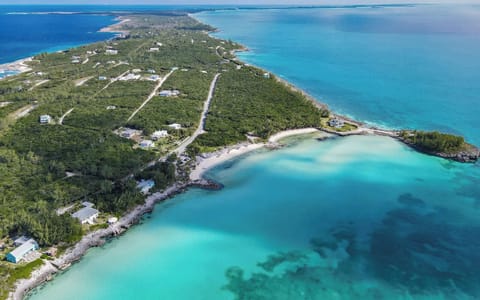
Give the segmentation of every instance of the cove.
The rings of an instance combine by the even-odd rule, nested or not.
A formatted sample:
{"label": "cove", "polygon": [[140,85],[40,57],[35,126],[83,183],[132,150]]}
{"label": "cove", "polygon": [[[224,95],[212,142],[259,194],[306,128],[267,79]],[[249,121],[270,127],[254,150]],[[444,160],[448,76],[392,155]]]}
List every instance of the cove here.
{"label": "cove", "polygon": [[101,248],[91,249],[83,259],[53,281],[34,291],[29,299],[342,299],[474,299],[480,297],[479,279],[480,245],[477,238],[480,233],[479,203],[480,171],[478,165],[459,164],[420,154],[390,138],[373,136],[355,136],[318,141],[315,136],[289,139],[289,146],[276,151],[262,150],[212,169],[208,176],[223,183],[225,188],[217,192],[194,189],[158,205],[153,213],[121,237],[111,241]]}

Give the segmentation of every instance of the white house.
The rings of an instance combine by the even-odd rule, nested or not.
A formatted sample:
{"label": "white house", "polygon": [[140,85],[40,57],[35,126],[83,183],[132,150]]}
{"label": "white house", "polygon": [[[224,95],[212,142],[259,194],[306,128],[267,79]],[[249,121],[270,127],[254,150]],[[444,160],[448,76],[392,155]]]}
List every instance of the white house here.
{"label": "white house", "polygon": [[337,118],[334,118],[328,121],[328,125],[331,127],[338,128],[340,128],[344,126],[344,121]]}
{"label": "white house", "polygon": [[92,207],[88,207],[88,206],[83,208],[72,214],[72,217],[77,218],[80,222],[82,224],[94,224],[95,221],[99,214],[99,213],[100,212]]}
{"label": "white house", "polygon": [[155,47],[151,48],[150,47],[149,52],[158,52],[159,50],[159,48]]}
{"label": "white house", "polygon": [[116,217],[110,217],[107,221],[109,225],[116,223],[118,220],[118,218]]}
{"label": "white house", "polygon": [[141,180],[141,181],[137,183],[137,187],[143,194],[147,194],[150,190],[152,188],[155,186],[155,182],[152,180]]}
{"label": "white house", "polygon": [[182,128],[181,124],[175,123],[168,125],[169,127],[173,129],[178,130]]}
{"label": "white house", "polygon": [[39,119],[39,122],[42,124],[46,124],[50,123],[52,119],[50,115],[41,115]]}
{"label": "white house", "polygon": [[112,105],[108,106],[105,108],[108,110],[115,110],[116,108],[116,106]]}
{"label": "white house", "polygon": [[118,54],[118,50],[112,49],[107,49],[105,53],[108,55],[116,55]]}
{"label": "white house", "polygon": [[155,141],[168,136],[168,132],[165,130],[158,130],[160,131],[155,131],[151,136],[151,138]]}
{"label": "white house", "polygon": [[142,148],[147,149],[145,148],[150,148],[154,147],[154,142],[150,140],[142,140],[139,145]]}
{"label": "white house", "polygon": [[38,250],[39,248],[38,243],[33,239],[29,239],[23,243],[6,255],[6,260],[13,263],[17,263],[24,259],[26,255],[33,251]]}
{"label": "white house", "polygon": [[270,77],[270,73],[267,72],[263,74],[263,77],[267,79],[271,78]]}
{"label": "white house", "polygon": [[178,90],[162,90],[161,92],[160,90],[159,96],[164,97],[171,97],[180,95],[180,91]]}
{"label": "white house", "polygon": [[100,76],[99,75],[98,80],[103,81],[107,80],[107,77],[105,76]]}
{"label": "white house", "polygon": [[72,64],[79,64],[80,62],[80,60],[76,59],[72,59],[71,63],[72,61]]}
{"label": "white house", "polygon": [[136,80],[140,79],[141,75],[137,74],[134,74],[130,73],[124,76],[119,79],[121,81],[125,81]]}
{"label": "white house", "polygon": [[153,69],[148,69],[147,72],[151,74],[155,74],[157,72]]}
{"label": "white house", "polygon": [[156,45],[160,47],[161,47],[164,45],[160,42],[156,42]]}

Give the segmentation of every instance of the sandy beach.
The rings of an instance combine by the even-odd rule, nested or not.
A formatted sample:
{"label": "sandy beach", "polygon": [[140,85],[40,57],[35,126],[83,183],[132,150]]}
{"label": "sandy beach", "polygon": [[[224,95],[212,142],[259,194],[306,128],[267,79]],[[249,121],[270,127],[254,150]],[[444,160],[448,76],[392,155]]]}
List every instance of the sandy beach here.
{"label": "sandy beach", "polygon": [[278,142],[282,139],[292,136],[308,134],[318,132],[321,130],[314,128],[304,128],[302,129],[295,129],[283,131],[273,135],[269,139],[267,143],[243,143],[228,147],[201,157],[197,157],[196,167],[192,171],[190,174],[190,180],[195,181],[201,180],[204,173],[210,169],[216,166],[234,158],[258,149],[269,146],[273,147],[278,146]]}
{"label": "sandy beach", "polygon": [[99,32],[107,32],[124,34],[128,34],[129,32],[128,30],[122,29],[122,27],[123,25],[131,20],[127,18],[118,17],[114,20],[118,21],[118,23],[113,24],[107,27],[105,27],[99,30]]}
{"label": "sandy beach", "polygon": [[[11,72],[15,72],[15,74],[11,74],[14,75],[26,72],[31,71],[31,69],[28,65],[27,63],[33,60],[33,57],[30,57],[22,59],[13,62],[2,64],[0,66],[0,73]],[[6,75],[8,76],[2,77],[4,78],[12,75]]]}

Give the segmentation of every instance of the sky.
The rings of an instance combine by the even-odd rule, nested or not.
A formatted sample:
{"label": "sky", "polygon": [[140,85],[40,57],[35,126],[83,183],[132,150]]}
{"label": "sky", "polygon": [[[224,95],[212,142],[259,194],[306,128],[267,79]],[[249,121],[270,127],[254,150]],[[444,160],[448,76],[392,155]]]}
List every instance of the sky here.
{"label": "sky", "polygon": [[297,0],[299,1],[291,0],[0,0],[0,4],[73,4],[93,4],[138,5],[142,4],[155,5],[190,4],[202,4],[206,5],[225,4],[229,4],[239,5],[243,4],[272,5],[301,5],[305,4],[310,5],[332,5],[365,4],[385,4],[424,3],[476,3],[480,4],[480,0]]}

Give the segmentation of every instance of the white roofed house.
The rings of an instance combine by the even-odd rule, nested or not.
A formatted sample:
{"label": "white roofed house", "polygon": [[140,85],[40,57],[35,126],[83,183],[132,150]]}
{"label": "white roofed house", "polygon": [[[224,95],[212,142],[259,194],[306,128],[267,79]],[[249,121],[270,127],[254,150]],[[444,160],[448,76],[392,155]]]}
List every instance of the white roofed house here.
{"label": "white roofed house", "polygon": [[328,125],[331,127],[338,128],[340,128],[344,126],[344,121],[335,117],[335,118],[332,119],[328,121]]}
{"label": "white roofed house", "polygon": [[23,260],[27,254],[28,254],[39,249],[38,243],[33,239],[28,239],[12,251],[7,254],[6,256],[6,260],[13,263],[17,263]]}
{"label": "white roofed house", "polygon": [[172,97],[180,95],[180,91],[178,90],[162,90],[161,92],[160,90],[159,96],[164,97]]}
{"label": "white roofed house", "polygon": [[158,52],[159,50],[159,48],[157,47],[153,47],[149,49],[149,52]]}
{"label": "white roofed house", "polygon": [[167,126],[173,129],[178,130],[182,128],[181,124],[175,123],[171,124],[170,124]]}
{"label": "white roofed house", "polygon": [[41,115],[39,119],[39,122],[42,124],[46,124],[50,123],[52,119],[50,115]]}
{"label": "white roofed house", "polygon": [[83,208],[72,214],[72,218],[73,217],[79,220],[81,224],[94,224],[96,219],[99,215],[99,211],[90,206],[87,206]]}
{"label": "white roofed house", "polygon": [[151,136],[152,140],[156,141],[157,140],[161,139],[162,138],[168,137],[168,132],[165,130],[158,130],[160,131],[155,131]]}
{"label": "white roofed house", "polygon": [[108,55],[116,55],[118,54],[118,50],[112,49],[107,49],[105,53]]}
{"label": "white roofed house", "polygon": [[153,141],[151,140],[142,140],[139,145],[141,148],[145,149],[149,148],[153,148],[155,146]]}

